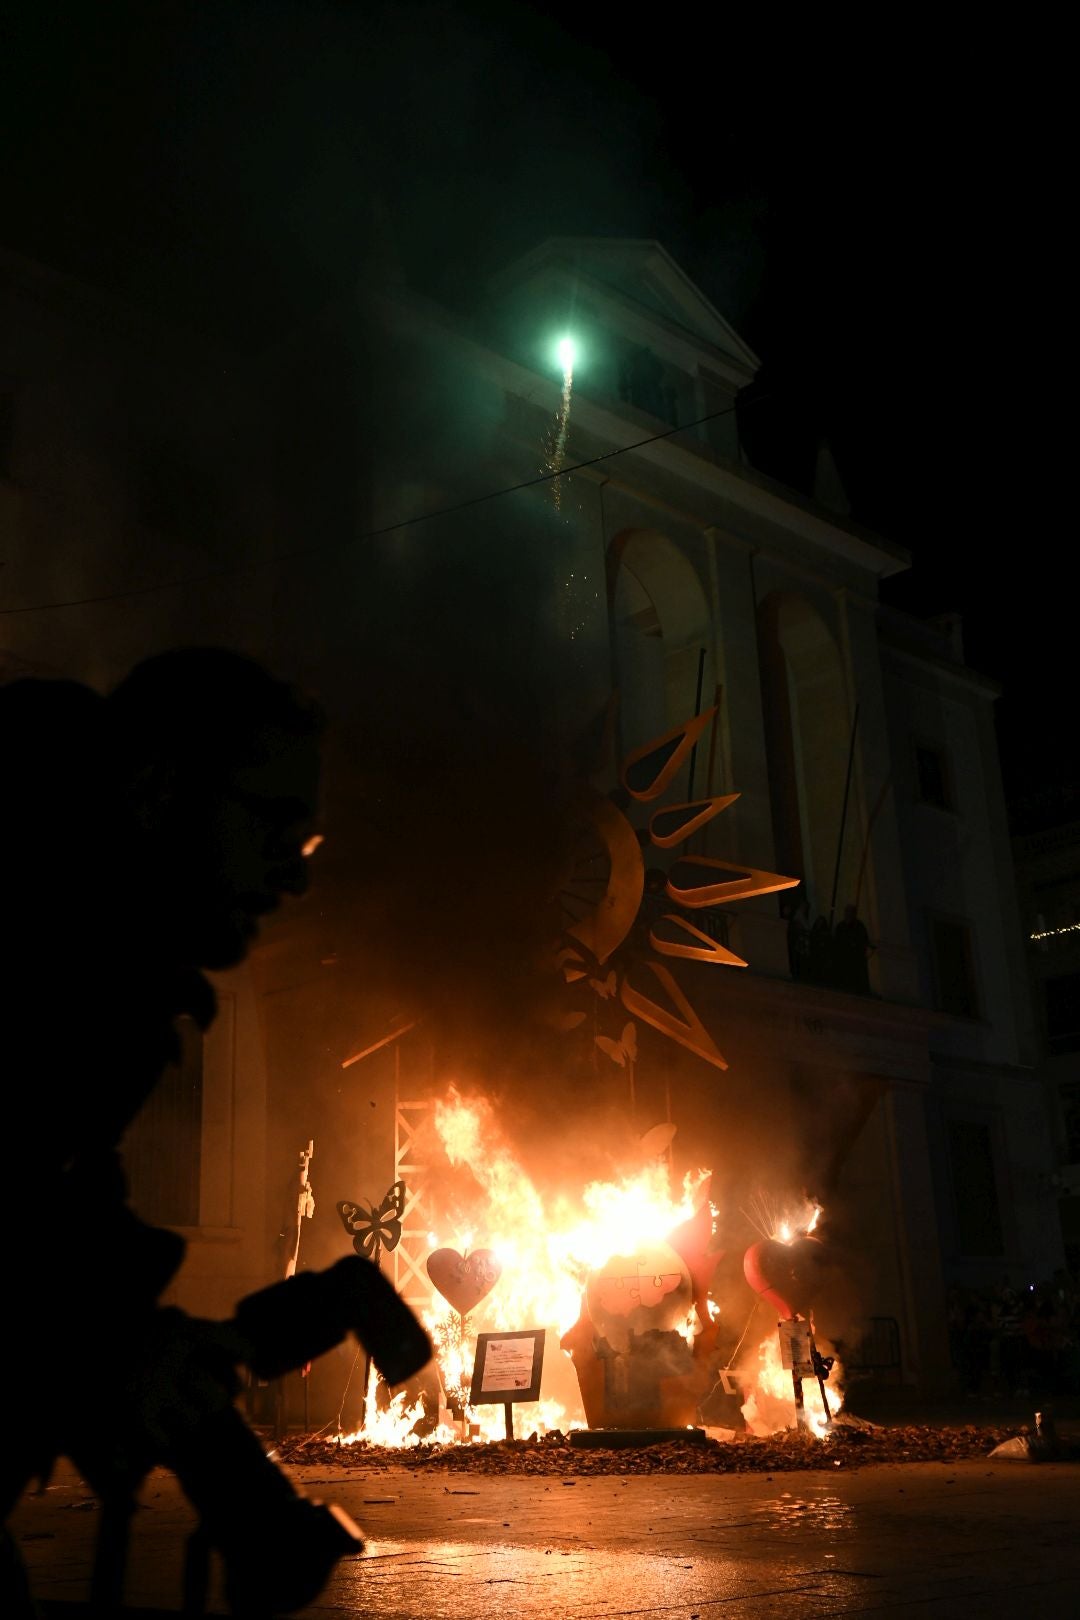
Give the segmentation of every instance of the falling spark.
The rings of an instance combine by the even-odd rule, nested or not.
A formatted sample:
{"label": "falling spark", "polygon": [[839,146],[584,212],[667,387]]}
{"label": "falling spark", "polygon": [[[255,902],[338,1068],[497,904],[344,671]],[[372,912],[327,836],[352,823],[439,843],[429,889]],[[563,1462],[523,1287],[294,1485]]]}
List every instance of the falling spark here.
{"label": "falling spark", "polygon": [[561,481],[560,474],[565,458],[572,391],[575,346],[572,339],[564,338],[559,342],[557,353],[563,376],[562,394],[551,433],[546,470],[552,477],[553,500],[557,510],[561,508]]}
{"label": "falling spark", "polygon": [[753,1227],[765,1238],[789,1244],[798,1238],[812,1234],[818,1225],[822,1212],[821,1206],[814,1201],[803,1198],[801,1209],[793,1210],[790,1205],[780,1208],[768,1194],[759,1190],[750,1196],[748,1204],[741,1212]]}

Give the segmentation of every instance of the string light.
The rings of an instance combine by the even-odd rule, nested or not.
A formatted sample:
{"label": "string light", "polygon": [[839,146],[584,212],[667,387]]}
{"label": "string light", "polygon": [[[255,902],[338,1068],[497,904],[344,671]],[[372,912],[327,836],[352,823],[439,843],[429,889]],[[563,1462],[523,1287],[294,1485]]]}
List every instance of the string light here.
{"label": "string light", "polygon": [[1080,930],[1080,921],[1055,928],[1034,932],[1029,935],[1030,941],[1035,942],[1066,934]]}

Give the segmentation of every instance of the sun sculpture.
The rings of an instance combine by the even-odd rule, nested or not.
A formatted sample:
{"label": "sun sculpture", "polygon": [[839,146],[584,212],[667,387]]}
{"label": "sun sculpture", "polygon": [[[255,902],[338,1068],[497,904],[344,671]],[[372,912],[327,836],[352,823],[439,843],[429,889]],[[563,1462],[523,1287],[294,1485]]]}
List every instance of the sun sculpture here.
{"label": "sun sculpture", "polygon": [[[692,920],[708,909],[791,888],[799,879],[686,850],[689,841],[740,796],[737,792],[668,805],[658,804],[718,712],[715,705],[627,755],[618,772],[622,793],[613,797],[582,784],[569,814],[574,855],[564,872],[560,890],[565,926],[556,947],[556,964],[566,985],[592,991],[595,1007],[622,1008],[619,1034],[594,1033],[595,1048],[632,1073],[637,1054],[637,1022],[644,1023],[722,1071],[728,1063],[667,963],[682,960],[714,966],[746,967],[747,963]],[[590,1426],[683,1427],[696,1420],[699,1404],[710,1385],[717,1330],[709,1311],[708,1288],[721,1253],[715,1247],[707,1181],[691,1219],[627,1253],[614,1255],[588,1278],[579,1319],[560,1341],[573,1360]],[[490,1250],[464,1255],[442,1248],[428,1258],[428,1277],[464,1323],[467,1314],[499,1281],[498,1260]],[[646,872],[641,840],[616,798],[651,806],[646,839],[658,851],[678,851],[662,885],[667,906],[642,925]],[[358,1248],[383,1240],[397,1228],[396,1185],[380,1207],[339,1204],[339,1214]],[[393,1030],[342,1063],[346,1068],[414,1028],[415,1020]],[[587,1011],[562,1007],[555,1020],[566,1031],[586,1025]],[[701,1327],[690,1346],[679,1327],[694,1309]]]}
{"label": "sun sculpture", "polygon": [[[647,923],[647,951],[642,951],[639,919],[645,888],[645,864],[638,834],[613,798],[589,791],[578,802],[579,854],[563,903],[578,912],[569,919],[557,962],[568,985],[584,982],[603,1003],[619,1002],[629,1017],[618,1036],[594,1034],[596,1047],[632,1073],[637,1054],[636,1019],[723,1070],[728,1064],[664,959],[744,968],[747,963],[691,920],[695,912],[795,886],[797,879],[699,854],[679,853],[666,876],[663,895],[670,906]],[[693,1421],[709,1383],[717,1330],[708,1308],[708,1287],[721,1253],[713,1247],[713,1220],[706,1182],[692,1220],[630,1254],[615,1255],[588,1280],[579,1320],[561,1341],[574,1363],[588,1420],[592,1427],[680,1428]],[[618,775],[629,800],[652,805],[665,793],[717,712],[714,706],[626,756]],[[678,850],[739,797],[735,792],[652,809],[647,838],[656,850]],[[694,1307],[700,1328],[691,1347],[678,1329]],[[588,1016],[581,1010],[561,1016],[561,1028],[578,1028]],[[658,985],[667,1005],[654,999]],[[637,949],[622,949],[633,936]]]}
{"label": "sun sculpture", "polygon": [[[623,961],[618,956],[638,920],[644,892],[645,866],[638,834],[613,798],[585,789],[574,808],[578,823],[589,839],[564,892],[564,906],[571,914],[557,961],[567,984],[585,980],[602,1001],[618,999],[630,1018],[617,1043],[605,1035],[596,1041],[617,1062],[633,1061],[637,1042],[632,1020],[637,1018],[722,1070],[728,1065],[665,961],[656,958],[686,960],[718,966],[744,967],[748,964],[694,923],[692,913],[793,887],[798,879],[700,854],[680,853],[667,874],[664,893],[672,908],[648,924],[648,946],[657,955]],[[622,763],[619,781],[630,799],[646,805],[659,799],[672,782],[717,712],[715,705],[630,753]],[[681,847],[740,796],[732,793],[653,809],[648,825],[649,842],[666,852]],[[564,1014],[561,1026],[569,1030],[585,1022],[585,1012]],[[656,985],[663,991],[667,1006],[653,999]],[[644,969],[651,980],[644,989],[637,975]]]}

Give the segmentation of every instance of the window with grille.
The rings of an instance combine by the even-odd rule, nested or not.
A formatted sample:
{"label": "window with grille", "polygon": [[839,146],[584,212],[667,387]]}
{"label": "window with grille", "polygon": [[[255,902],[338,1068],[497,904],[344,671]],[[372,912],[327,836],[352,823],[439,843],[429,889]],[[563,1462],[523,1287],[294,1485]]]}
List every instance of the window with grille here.
{"label": "window with grille", "polygon": [[917,791],[920,802],[939,809],[952,810],[954,805],[948,766],[944,753],[939,748],[918,743],[915,748],[915,756]]}

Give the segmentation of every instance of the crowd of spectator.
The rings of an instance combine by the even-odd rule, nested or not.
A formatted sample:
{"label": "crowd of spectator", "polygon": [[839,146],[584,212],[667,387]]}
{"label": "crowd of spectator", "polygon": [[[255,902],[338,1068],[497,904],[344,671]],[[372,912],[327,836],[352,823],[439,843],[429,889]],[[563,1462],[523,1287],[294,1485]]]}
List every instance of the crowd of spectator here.
{"label": "crowd of spectator", "polygon": [[967,1395],[1000,1393],[1012,1396],[1080,1395],[1080,1280],[1062,1269],[1049,1279],[1018,1289],[1005,1283],[980,1289],[952,1287],[947,1298],[951,1360]]}

